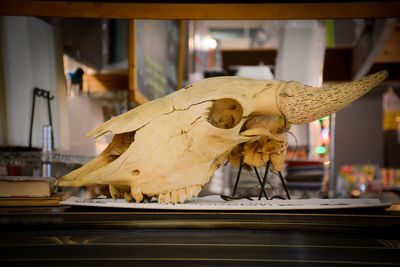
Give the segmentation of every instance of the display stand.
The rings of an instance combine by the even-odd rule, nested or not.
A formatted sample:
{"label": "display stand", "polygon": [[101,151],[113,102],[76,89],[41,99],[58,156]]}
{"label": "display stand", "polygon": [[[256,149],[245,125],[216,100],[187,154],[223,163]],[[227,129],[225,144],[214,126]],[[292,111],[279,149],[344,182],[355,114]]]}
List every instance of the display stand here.
{"label": "display stand", "polygon": [[[262,181],[260,175],[256,167],[253,167],[254,170],[258,181],[260,185],[260,190],[258,198],[260,201],[263,195],[268,200],[276,198],[282,199],[286,199],[284,197],[280,196],[277,195],[270,198],[269,199],[265,190],[265,186],[267,182],[268,175],[270,171],[271,165],[271,161],[268,161],[265,166],[265,170]],[[234,187],[233,192],[231,197],[224,196],[220,196],[224,199],[227,200],[233,199],[237,199],[235,196],[241,175],[244,163],[243,162],[243,155],[240,159],[240,163],[239,168]],[[280,179],[281,183],[284,188],[286,195],[287,199],[291,200],[291,198],[282,174],[280,170],[277,173]]]}

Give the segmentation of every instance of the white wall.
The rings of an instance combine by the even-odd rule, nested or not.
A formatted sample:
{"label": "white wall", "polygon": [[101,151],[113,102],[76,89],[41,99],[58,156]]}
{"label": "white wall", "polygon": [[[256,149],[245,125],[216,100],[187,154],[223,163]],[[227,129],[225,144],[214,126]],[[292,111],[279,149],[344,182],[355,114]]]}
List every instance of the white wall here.
{"label": "white wall", "polygon": [[[55,97],[51,102],[54,135],[58,136],[58,108],[57,85],[57,71],[54,40],[54,35],[52,26],[37,18],[29,17],[1,17],[1,39],[5,89],[6,97],[8,128],[8,145],[13,146],[28,146],[29,142],[30,117],[31,113],[32,97],[32,88],[37,87],[50,91]],[[36,100],[36,108],[33,132],[32,144],[36,147],[42,147],[41,134],[42,125],[48,124],[47,108],[47,104],[45,100],[41,98]],[[55,147],[58,147],[58,141],[55,137]]]}
{"label": "white wall", "polygon": [[[316,20],[292,20],[285,23],[283,33],[277,57],[275,77],[279,80],[290,81],[295,81],[309,86],[318,87],[322,87],[322,80],[325,51],[325,44],[326,32],[324,26]],[[314,151],[315,148],[320,145],[319,141],[320,129],[319,122],[312,122],[311,124],[293,125],[291,131],[297,139],[289,137],[288,142],[289,146],[295,147],[308,145],[310,151]],[[311,158],[312,153],[308,154]]]}
{"label": "white wall", "polygon": [[69,138],[69,152],[80,155],[85,155],[92,156],[100,153],[106,146],[110,140],[103,136],[96,139],[92,137],[86,137],[87,133],[100,125],[104,122],[101,101],[87,97],[75,97],[67,99],[69,124],[70,131]]}

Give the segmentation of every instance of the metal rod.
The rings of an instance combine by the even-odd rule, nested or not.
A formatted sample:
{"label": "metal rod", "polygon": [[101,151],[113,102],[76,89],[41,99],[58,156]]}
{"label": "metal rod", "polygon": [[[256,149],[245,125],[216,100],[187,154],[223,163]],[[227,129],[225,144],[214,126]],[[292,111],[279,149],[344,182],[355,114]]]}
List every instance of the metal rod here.
{"label": "metal rod", "polygon": [[51,111],[51,107],[50,102],[53,98],[50,98],[48,95],[47,100],[48,108],[49,124],[51,127],[51,147],[53,151],[54,149],[54,137],[52,121]]}
{"label": "metal rod", "polygon": [[232,197],[234,197],[236,192],[239,181],[241,174],[243,162],[243,156],[241,156],[240,159],[240,163],[238,173],[236,179],[235,186],[234,184],[234,189],[232,195]]}
{"label": "metal rod", "polygon": [[330,134],[329,155],[329,163],[330,161],[329,168],[329,187],[328,194],[329,198],[335,198],[337,193],[336,190],[337,183],[335,169],[335,131],[336,113],[334,113],[330,115],[330,126],[329,132],[330,130],[329,136]]}
{"label": "metal rod", "polygon": [[260,189],[263,193],[266,199],[268,200],[268,197],[265,191],[265,189],[262,185],[262,182],[256,167],[253,167],[257,177],[259,183],[261,188]]}
{"label": "metal rod", "polygon": [[34,118],[35,104],[36,92],[37,88],[34,88],[33,93],[32,107],[31,116],[30,128],[29,139],[29,148],[33,147],[32,146],[32,139],[33,123]]}
{"label": "metal rod", "polygon": [[[262,189],[266,187],[265,186],[267,179],[268,174],[270,165],[271,163],[269,160],[266,164],[266,168],[263,179],[262,184]],[[261,189],[259,195],[258,200],[261,200],[262,196],[262,192]],[[268,198],[267,199],[268,201]]]}
{"label": "metal rod", "polygon": [[284,181],[283,176],[280,170],[278,173],[282,184],[285,190],[287,197],[290,201],[290,198],[291,200],[290,195],[285,182]]}

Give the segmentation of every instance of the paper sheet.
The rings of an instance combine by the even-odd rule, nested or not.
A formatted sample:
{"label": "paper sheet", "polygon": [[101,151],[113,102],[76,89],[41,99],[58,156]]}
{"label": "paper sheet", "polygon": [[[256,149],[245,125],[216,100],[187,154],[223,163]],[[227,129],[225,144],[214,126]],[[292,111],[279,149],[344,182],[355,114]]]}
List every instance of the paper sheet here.
{"label": "paper sheet", "polygon": [[391,203],[383,203],[378,199],[312,199],[290,200],[265,200],[267,199],[258,200],[254,197],[252,200],[244,199],[225,201],[219,196],[208,196],[206,197],[198,197],[186,202],[182,204],[160,204],[156,202],[140,203],[128,203],[123,199],[114,200],[112,199],[86,199],[79,197],[72,197],[60,203],[63,205],[86,206],[101,207],[128,208],[133,209],[190,210],[304,210],[327,209],[366,208],[385,208],[390,207]]}

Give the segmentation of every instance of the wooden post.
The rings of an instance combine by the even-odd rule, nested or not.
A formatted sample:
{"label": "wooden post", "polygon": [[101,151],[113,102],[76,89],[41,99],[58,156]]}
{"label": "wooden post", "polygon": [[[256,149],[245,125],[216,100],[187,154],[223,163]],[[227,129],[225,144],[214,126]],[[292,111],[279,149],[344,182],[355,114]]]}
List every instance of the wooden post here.
{"label": "wooden post", "polygon": [[135,99],[136,69],[136,60],[135,31],[135,21],[136,20],[133,19],[129,20],[128,32],[129,46],[128,44],[129,49],[128,54],[128,82],[129,86],[128,95],[128,108],[129,106],[129,101]]}
{"label": "wooden post", "polygon": [[185,21],[180,19],[179,24],[179,33],[180,31],[179,38],[178,63],[177,82],[177,90],[181,89],[183,86],[183,76],[184,68],[185,48],[185,43],[186,39],[185,28]]}
{"label": "wooden post", "polygon": [[136,55],[136,26],[135,21],[136,20],[133,19],[129,20],[129,53],[128,51],[129,57],[129,67],[128,71],[129,79],[129,97],[128,99],[133,101],[137,104],[140,105],[145,103],[149,101],[146,97],[137,90],[137,78]]}

